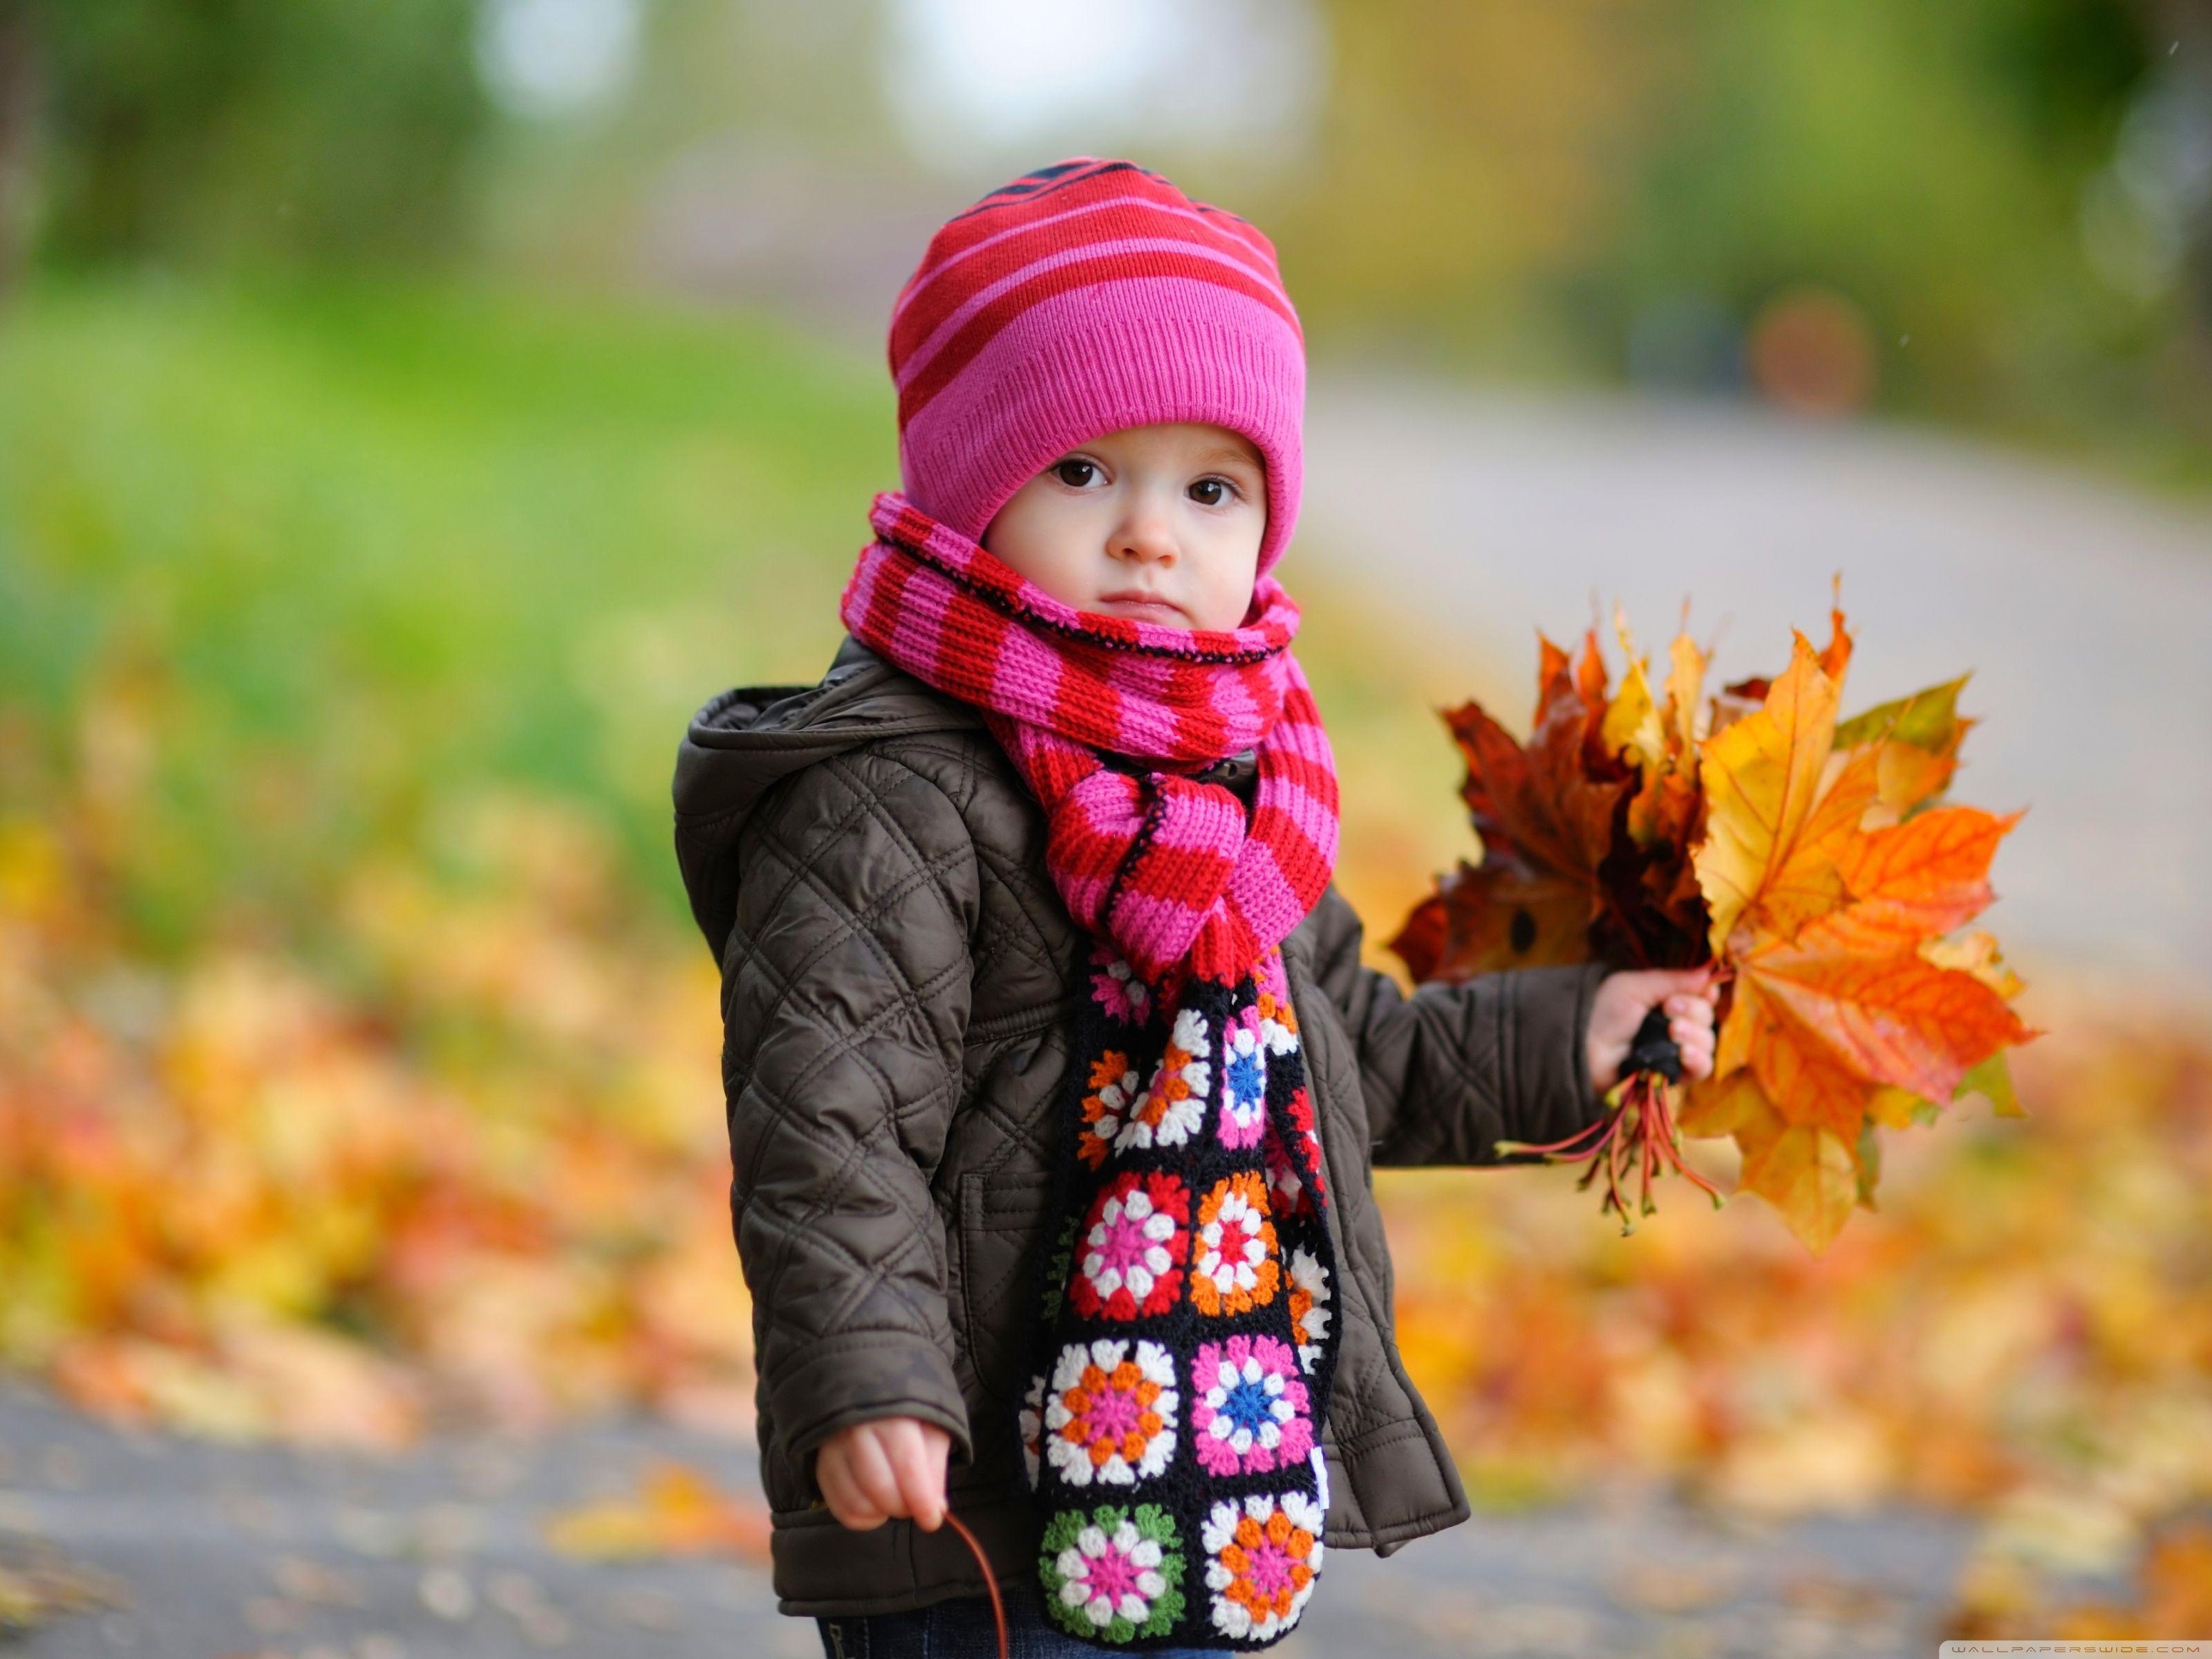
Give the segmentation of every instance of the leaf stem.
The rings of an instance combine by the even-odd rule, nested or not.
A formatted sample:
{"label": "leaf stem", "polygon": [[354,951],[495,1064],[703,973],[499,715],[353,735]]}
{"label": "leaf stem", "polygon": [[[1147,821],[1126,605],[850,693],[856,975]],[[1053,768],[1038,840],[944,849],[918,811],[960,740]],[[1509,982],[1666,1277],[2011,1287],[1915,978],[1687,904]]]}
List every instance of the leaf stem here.
{"label": "leaf stem", "polygon": [[1639,1067],[1607,1093],[1607,1115],[1563,1140],[1541,1145],[1500,1139],[1493,1144],[1498,1155],[1533,1152],[1547,1163],[1583,1163],[1585,1166],[1577,1190],[1587,1190],[1602,1172],[1606,1185],[1600,1207],[1620,1217],[1624,1237],[1635,1228],[1625,1188],[1632,1182],[1636,1186],[1636,1210],[1643,1217],[1658,1212],[1652,1189],[1655,1177],[1672,1170],[1712,1198],[1716,1208],[1724,1207],[1725,1196],[1683,1158],[1680,1132],[1673,1113],[1673,1086],[1663,1073]]}

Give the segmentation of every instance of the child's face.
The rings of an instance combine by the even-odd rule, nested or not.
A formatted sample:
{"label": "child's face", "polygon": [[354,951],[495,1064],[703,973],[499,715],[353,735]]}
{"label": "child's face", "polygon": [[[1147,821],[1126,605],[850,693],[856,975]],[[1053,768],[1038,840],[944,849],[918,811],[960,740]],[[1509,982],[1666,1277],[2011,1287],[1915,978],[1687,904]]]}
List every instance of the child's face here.
{"label": "child's face", "polygon": [[981,545],[1051,596],[1079,609],[1184,629],[1229,629],[1241,626],[1249,609],[1267,517],[1265,460],[1248,438],[1216,424],[1175,422],[1136,427],[1103,434],[1061,455],[1010,496],[983,533]]}

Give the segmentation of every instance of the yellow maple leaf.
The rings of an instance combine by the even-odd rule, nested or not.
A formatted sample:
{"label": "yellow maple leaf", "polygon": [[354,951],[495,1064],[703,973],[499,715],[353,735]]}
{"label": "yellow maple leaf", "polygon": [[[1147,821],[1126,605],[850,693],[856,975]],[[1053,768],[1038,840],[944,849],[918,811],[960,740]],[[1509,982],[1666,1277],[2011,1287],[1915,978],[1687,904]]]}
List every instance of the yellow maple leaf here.
{"label": "yellow maple leaf", "polygon": [[1626,748],[1631,753],[1626,757],[1650,774],[1664,763],[1668,747],[1658,708],[1651,694],[1644,661],[1636,654],[1624,614],[1616,604],[1615,629],[1627,665],[1620,687],[1606,708],[1601,726],[1601,738],[1608,754],[1617,754]]}
{"label": "yellow maple leaf", "polygon": [[[1707,836],[1692,858],[1711,915],[1710,945],[1715,957],[1725,957],[1736,925],[1765,896],[1776,872],[1784,869],[1813,810],[1831,750],[1840,686],[1802,633],[1794,629],[1791,667],[1773,684],[1762,707],[1712,735],[1701,747],[1700,777],[1707,804]],[[1848,640],[1838,618],[1826,659],[1840,663],[1848,658]]]}
{"label": "yellow maple leaf", "polygon": [[1670,647],[1665,718],[1671,738],[1680,749],[1690,750],[1706,735],[1705,714],[1700,696],[1708,657],[1684,631],[1679,634]]}
{"label": "yellow maple leaf", "polygon": [[1745,1162],[1741,1183],[1773,1205],[1793,1232],[1814,1252],[1822,1251],[1840,1230],[1858,1198],[1858,1176],[1850,1143],[1826,1127],[1799,1124],[1785,1129]]}

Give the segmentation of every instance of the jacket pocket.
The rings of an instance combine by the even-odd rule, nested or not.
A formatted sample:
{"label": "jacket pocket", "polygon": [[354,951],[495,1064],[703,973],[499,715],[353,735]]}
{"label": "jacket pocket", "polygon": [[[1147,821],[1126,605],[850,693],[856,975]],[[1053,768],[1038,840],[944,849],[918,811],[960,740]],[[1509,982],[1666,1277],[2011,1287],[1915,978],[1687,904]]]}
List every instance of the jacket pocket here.
{"label": "jacket pocket", "polygon": [[1041,1180],[1009,1180],[993,1172],[972,1171],[961,1176],[958,1204],[962,1261],[959,1312],[967,1359],[981,1392],[1005,1405],[1019,1400],[1025,1379],[1017,1374],[1024,1363],[1035,1321],[1029,1292],[1037,1251],[1046,1249],[1049,1194]]}

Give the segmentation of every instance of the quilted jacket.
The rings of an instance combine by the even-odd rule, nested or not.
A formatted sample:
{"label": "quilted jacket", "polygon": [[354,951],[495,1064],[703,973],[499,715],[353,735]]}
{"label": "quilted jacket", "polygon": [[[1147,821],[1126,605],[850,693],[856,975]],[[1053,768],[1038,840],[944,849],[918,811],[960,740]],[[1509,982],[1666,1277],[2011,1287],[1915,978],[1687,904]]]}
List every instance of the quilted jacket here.
{"label": "quilted jacket", "polygon": [[[837,1429],[873,1417],[902,1413],[940,1425],[952,1438],[947,1496],[1005,1580],[1038,1547],[1016,1425],[1030,1310],[1015,1292],[1046,1240],[1045,1190],[1084,942],[1047,875],[1043,816],[973,708],[941,695],[848,640],[819,685],[729,689],[697,711],[679,748],[674,785],[676,852],[695,917],[720,965],[733,1231],[753,1306],[761,1474],[771,1509],[773,1580],[785,1613],[830,1616],[904,1610],[984,1588],[959,1534],[894,1518],[866,1531],[845,1528],[827,1510],[813,1477],[813,1453]],[[1322,1438],[1330,1480],[1324,1543],[1389,1552],[1471,1513],[1454,1461],[1394,1341],[1392,1273],[1371,1166],[1491,1164],[1495,1139],[1557,1140],[1602,1111],[1587,1074],[1583,1036],[1601,966],[1521,969],[1404,995],[1389,975],[1361,965],[1361,922],[1333,886],[1283,946],[1334,1201],[1327,1209],[1340,1275],[1340,1354]],[[1206,774],[1249,798],[1255,772],[1249,752]]]}

